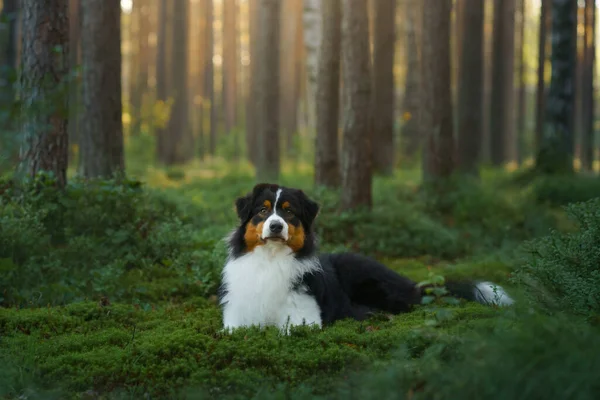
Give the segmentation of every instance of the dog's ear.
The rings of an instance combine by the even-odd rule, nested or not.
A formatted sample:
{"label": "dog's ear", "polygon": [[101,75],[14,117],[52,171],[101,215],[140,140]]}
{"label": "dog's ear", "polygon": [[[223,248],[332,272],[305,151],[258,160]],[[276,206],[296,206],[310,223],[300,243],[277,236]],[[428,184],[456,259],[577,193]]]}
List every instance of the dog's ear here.
{"label": "dog's ear", "polygon": [[320,208],[319,204],[311,199],[301,190],[299,190],[299,195],[301,202],[302,212],[303,218],[306,224],[310,227],[316,218],[319,212]]}
{"label": "dog's ear", "polygon": [[249,192],[246,196],[238,198],[235,203],[236,211],[238,216],[241,221],[245,221],[250,218],[250,214],[252,209],[252,200],[253,196]]}
{"label": "dog's ear", "polygon": [[279,185],[275,184],[264,183],[260,183],[254,186],[252,193],[255,198],[259,196],[264,190],[268,189],[273,192],[277,192],[278,188],[279,190]]}

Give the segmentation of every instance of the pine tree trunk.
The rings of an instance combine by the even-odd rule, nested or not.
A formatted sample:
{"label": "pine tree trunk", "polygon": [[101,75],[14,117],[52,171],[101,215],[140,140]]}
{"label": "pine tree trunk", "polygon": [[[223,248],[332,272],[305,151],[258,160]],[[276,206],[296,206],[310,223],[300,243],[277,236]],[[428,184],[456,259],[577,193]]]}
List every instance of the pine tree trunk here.
{"label": "pine tree trunk", "polygon": [[24,141],[21,151],[22,170],[28,177],[33,178],[41,171],[53,173],[58,187],[64,187],[67,181],[66,174],[68,163],[68,91],[68,79],[69,29],[68,0],[22,0],[23,12],[21,79],[20,83],[21,87],[22,116],[25,121],[22,126]]}
{"label": "pine tree trunk", "polygon": [[527,0],[519,0],[519,9],[520,21],[518,27],[518,41],[519,45],[517,74],[518,86],[517,101],[516,140],[516,159],[518,165],[522,165],[524,157],[525,145],[525,136],[526,96],[525,69],[525,60],[526,56],[525,49],[525,38],[526,8]]}
{"label": "pine tree trunk", "polygon": [[423,117],[424,129],[428,134],[424,154],[424,180],[429,181],[437,181],[450,176],[454,170],[454,149],[451,90],[450,83],[451,66],[450,61],[450,22],[451,0],[425,0],[423,4],[423,78],[422,82],[423,92]]}
{"label": "pine tree trunk", "polygon": [[205,11],[209,0],[200,0],[199,9],[199,17],[197,17],[195,34],[197,38],[192,40],[191,44],[198,54],[196,59],[197,67],[195,70],[196,74],[194,78],[195,82],[195,89],[190,97],[193,98],[192,102],[196,116],[197,130],[196,135],[198,143],[197,147],[198,157],[202,160],[207,152],[206,146],[204,126],[205,122],[205,114],[206,93],[205,76],[208,61],[212,62],[212,58],[209,60],[206,50],[207,47],[206,40],[207,20]]}
{"label": "pine tree trunk", "polygon": [[582,161],[582,169],[586,171],[592,171],[593,167],[595,146],[594,139],[595,133],[594,126],[595,116],[594,81],[595,57],[596,45],[595,40],[596,6],[594,0],[586,0],[585,5],[585,14],[584,53],[584,62],[582,100],[582,112],[583,116],[582,127]]}
{"label": "pine tree trunk", "polygon": [[377,0],[374,6],[374,18],[376,29],[374,29],[373,98],[373,118],[374,124],[372,152],[374,172],[386,175],[392,175],[394,168],[394,155],[395,151],[394,138],[394,118],[395,96],[394,63],[394,57],[396,44],[395,33],[396,0]]}
{"label": "pine tree trunk", "polygon": [[237,43],[236,39],[237,35],[236,17],[237,11],[237,4],[236,0],[223,0],[223,32],[222,49],[223,53],[222,97],[224,109],[225,135],[232,134],[236,124],[237,67]]}
{"label": "pine tree trunk", "polygon": [[340,186],[339,143],[338,129],[339,115],[340,79],[341,45],[341,5],[340,0],[327,0],[322,7],[322,17],[323,23],[322,38],[320,46],[318,63],[316,103],[316,126],[315,163],[315,184],[334,188]]}
{"label": "pine tree trunk", "polygon": [[190,159],[193,155],[193,139],[190,135],[188,121],[189,117],[188,108],[188,61],[187,57],[188,51],[188,0],[181,0],[174,3],[173,16],[173,28],[172,45],[173,55],[172,59],[171,80],[173,87],[173,104],[171,110],[171,116],[167,127],[168,137],[168,142],[166,145],[168,152],[167,157],[165,161],[167,165],[171,165],[184,162]]}
{"label": "pine tree trunk", "polygon": [[69,122],[68,126],[69,134],[69,155],[70,161],[74,156],[72,150],[74,145],[79,143],[80,116],[81,110],[80,102],[81,100],[81,86],[80,79],[76,78],[74,73],[80,65],[81,59],[80,33],[81,27],[81,0],[69,0],[70,27],[69,67],[72,78],[69,87]]}
{"label": "pine tree trunk", "polygon": [[321,9],[325,0],[304,0],[303,22],[304,28],[305,55],[306,61],[306,95],[308,124],[308,129],[311,133],[316,131],[316,88],[317,74],[318,52],[322,35],[322,30]]}
{"label": "pine tree trunk", "polygon": [[137,48],[135,75],[132,75],[131,107],[132,109],[132,127],[131,132],[134,136],[140,133],[142,122],[142,111],[144,95],[147,89],[148,78],[149,52],[149,7],[144,1],[138,0],[134,0],[135,12],[131,15],[137,19],[137,25],[138,29],[136,33],[135,40]]}
{"label": "pine tree trunk", "polygon": [[259,89],[258,84],[259,83],[258,76],[260,69],[258,50],[259,38],[258,39],[259,19],[259,0],[249,0],[249,43],[250,55],[249,92],[246,107],[246,144],[248,159],[255,167],[258,162],[258,129],[257,102]]}
{"label": "pine tree trunk", "polygon": [[537,154],[536,166],[540,172],[548,174],[569,173],[573,171],[573,140],[574,119],[576,52],[576,44],[577,4],[576,0],[552,0],[553,9],[552,16],[552,78],[546,104],[544,127],[541,146]]}
{"label": "pine tree trunk", "polygon": [[259,24],[258,53],[261,63],[258,78],[258,112],[259,156],[257,172],[257,177],[261,182],[278,182],[280,170],[280,144],[279,131],[280,127],[279,104],[280,100],[279,79],[280,64],[279,56],[280,34],[280,20],[281,4],[280,0],[260,0],[259,5],[260,20]]}
{"label": "pine tree trunk", "polygon": [[402,111],[403,122],[401,135],[403,144],[402,148],[404,158],[409,160],[414,159],[423,141],[420,121],[421,84],[421,49],[418,31],[422,13],[421,9],[422,7],[421,0],[405,0],[405,33],[406,37],[405,56],[407,64]]}
{"label": "pine tree trunk", "polygon": [[539,31],[538,54],[537,84],[536,97],[535,126],[535,152],[539,151],[541,145],[543,133],[544,117],[546,92],[545,81],[545,70],[547,55],[547,50],[549,43],[549,36],[551,33],[551,16],[552,12],[551,5],[551,0],[541,0],[540,27]]}
{"label": "pine tree trunk", "polygon": [[[167,41],[168,19],[167,21],[168,0],[158,0],[158,17],[156,67],[156,95],[157,101],[166,103],[168,98],[167,83]],[[167,140],[165,137],[166,129],[162,126],[156,128],[156,152],[157,160],[161,163],[165,163],[167,158],[166,153]]]}
{"label": "pine tree trunk", "polygon": [[82,175],[88,178],[110,178],[116,173],[124,171],[123,131],[122,119],[121,52],[121,9],[119,0],[82,0],[82,56],[83,76],[82,99],[83,103],[81,141],[81,163]]}
{"label": "pine tree trunk", "polygon": [[0,105],[3,111],[11,108],[15,99],[14,80],[14,76],[17,69],[18,28],[19,12],[19,0],[4,0],[2,10],[0,14],[0,33],[2,42],[0,48],[2,52],[0,66]]}
{"label": "pine tree trunk", "polygon": [[512,140],[512,111],[514,88],[513,80],[514,72],[514,26],[515,0],[494,0],[493,54],[492,75],[492,83],[490,123],[490,141],[491,147],[490,152],[492,165],[501,166],[509,157],[507,145]]}
{"label": "pine tree trunk", "polygon": [[483,0],[462,0],[463,4],[462,29],[462,44],[460,48],[458,74],[459,72],[457,113],[458,139],[457,149],[458,167],[461,172],[478,176],[478,167],[480,160],[480,153],[483,134],[483,41],[484,5]]}
{"label": "pine tree trunk", "polygon": [[371,90],[372,92],[367,5],[367,0],[343,0],[342,25],[342,70],[344,86],[344,119],[342,157],[342,209],[353,209],[365,206],[370,208],[372,204],[372,192],[371,133]]}
{"label": "pine tree trunk", "polygon": [[212,61],[214,53],[214,32],[213,28],[214,16],[214,7],[213,0],[207,0],[206,19],[206,46],[207,44],[206,52],[207,62],[205,72],[205,82],[206,94],[209,105],[209,125],[210,129],[209,134],[209,152],[213,157],[216,153],[217,131],[217,125],[218,121],[214,86],[214,65]]}

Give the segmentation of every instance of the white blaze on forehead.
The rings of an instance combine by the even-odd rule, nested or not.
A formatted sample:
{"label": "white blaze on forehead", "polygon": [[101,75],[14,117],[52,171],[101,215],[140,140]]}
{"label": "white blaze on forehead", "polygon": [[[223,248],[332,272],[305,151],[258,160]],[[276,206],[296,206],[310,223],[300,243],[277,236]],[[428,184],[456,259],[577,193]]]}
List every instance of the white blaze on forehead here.
{"label": "white blaze on forehead", "polygon": [[287,241],[289,237],[288,226],[284,219],[277,214],[277,204],[279,200],[280,196],[282,192],[282,189],[277,189],[275,201],[273,207],[273,213],[267,219],[263,225],[263,228],[261,236],[263,239],[273,235],[271,235],[270,227],[271,223],[275,222],[279,222],[283,225],[283,229],[280,234],[283,239]]}

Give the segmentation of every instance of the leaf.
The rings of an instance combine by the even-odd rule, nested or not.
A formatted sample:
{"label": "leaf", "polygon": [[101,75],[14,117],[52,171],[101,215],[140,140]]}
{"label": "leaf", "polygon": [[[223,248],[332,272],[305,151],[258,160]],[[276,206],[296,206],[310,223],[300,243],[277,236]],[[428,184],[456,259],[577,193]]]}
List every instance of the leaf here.
{"label": "leaf", "polygon": [[426,304],[431,304],[435,299],[435,297],[433,296],[423,296],[421,300],[421,304],[428,305]]}

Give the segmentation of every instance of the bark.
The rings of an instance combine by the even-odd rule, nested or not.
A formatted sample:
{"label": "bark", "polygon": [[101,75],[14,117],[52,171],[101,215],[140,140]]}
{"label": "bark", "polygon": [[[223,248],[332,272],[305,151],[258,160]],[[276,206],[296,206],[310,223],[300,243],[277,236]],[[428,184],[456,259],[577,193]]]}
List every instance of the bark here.
{"label": "bark", "polygon": [[237,28],[236,24],[237,16],[237,4],[236,0],[224,0],[223,5],[223,29],[222,52],[223,56],[222,93],[222,97],[224,112],[225,134],[231,134],[236,124],[237,71],[237,62],[238,58],[237,43]]}
{"label": "bark", "polygon": [[459,56],[458,80],[457,128],[458,126],[457,144],[458,166],[461,172],[478,176],[478,165],[480,161],[480,153],[483,134],[483,42],[484,4],[483,0],[462,0],[462,43]]}
{"label": "bark", "polygon": [[212,63],[212,58],[207,57],[206,50],[207,47],[206,40],[207,20],[205,11],[207,7],[206,3],[213,0],[200,0],[199,9],[199,16],[197,17],[195,34],[197,36],[191,44],[197,53],[195,75],[195,90],[190,97],[194,99],[190,102],[194,105],[194,110],[196,114],[197,131],[196,135],[198,143],[197,148],[199,158],[203,160],[206,152],[204,125],[205,123],[205,107],[206,99],[205,76],[208,61]]}
{"label": "bark", "polygon": [[490,152],[492,165],[501,166],[509,156],[506,145],[512,140],[512,111],[514,87],[513,81],[514,71],[514,26],[515,0],[494,0],[493,53],[492,76],[492,84],[490,122]]}
{"label": "bark", "polygon": [[280,127],[279,106],[280,99],[279,80],[280,65],[279,61],[280,29],[280,20],[281,4],[280,0],[260,0],[259,5],[260,20],[259,24],[258,53],[261,64],[258,77],[258,112],[259,156],[257,172],[257,178],[262,181],[276,182],[279,178],[280,168],[280,144],[279,131]]}
{"label": "bark", "polygon": [[585,5],[585,14],[584,51],[584,57],[582,95],[582,153],[582,169],[586,171],[592,171],[593,167],[595,146],[594,141],[595,132],[594,127],[595,112],[594,85],[594,78],[595,56],[596,47],[595,38],[596,7],[594,0],[586,0]]}
{"label": "bark", "polygon": [[66,174],[68,163],[68,79],[69,29],[68,0],[23,0],[22,71],[20,80],[23,124],[22,131],[24,142],[21,150],[22,172],[32,179],[41,171],[52,173],[55,177],[57,186],[64,187],[67,181]]}
{"label": "bark", "polygon": [[324,0],[304,0],[303,22],[304,28],[304,36],[306,60],[306,95],[308,123],[307,122],[309,132],[315,132],[316,122],[316,91],[318,51],[322,35],[322,31],[321,8]]}
{"label": "bark", "polygon": [[[167,21],[168,0],[158,0],[158,16],[156,72],[156,95],[157,101],[166,103],[168,98],[167,83],[167,41],[168,19]],[[162,125],[156,128],[156,145],[157,143],[156,153],[158,161],[162,163],[166,162],[166,157],[165,153],[167,141],[165,137],[165,129]]]}
{"label": "bark", "polygon": [[341,5],[340,0],[329,0],[322,6],[323,34],[320,46],[318,64],[316,106],[317,129],[315,151],[315,184],[334,188],[340,185],[339,145],[338,134],[340,86],[341,38]]}
{"label": "bark", "polygon": [[89,178],[109,178],[124,170],[122,111],[121,60],[121,37],[120,4],[119,0],[82,0],[82,62],[83,72],[82,101],[83,99],[81,142],[81,167],[83,176]]}
{"label": "bark", "polygon": [[424,177],[426,181],[439,181],[450,176],[454,170],[454,148],[451,93],[450,82],[451,68],[449,39],[451,26],[450,22],[451,0],[425,0],[423,4],[423,78],[422,82],[423,92],[423,117],[424,129],[428,134],[424,155]]}
{"label": "bark", "polygon": [[396,0],[378,0],[374,5],[374,17],[376,29],[374,29],[373,98],[373,118],[374,124],[372,152],[374,172],[386,175],[392,175],[394,168],[394,117],[395,95],[394,65],[395,45],[395,14]]}
{"label": "bark", "polygon": [[2,111],[8,113],[8,120],[2,122],[7,124],[4,129],[8,129],[12,119],[12,111],[15,100],[15,86],[17,67],[18,30],[19,10],[19,0],[5,0],[0,15],[1,52],[2,51],[0,66],[0,107]]}
{"label": "bark", "polygon": [[216,104],[215,100],[214,79],[214,65],[212,61],[214,53],[214,33],[213,29],[214,15],[214,7],[213,0],[207,0],[206,17],[207,22],[206,27],[206,48],[207,62],[205,72],[205,81],[206,95],[209,105],[209,153],[214,156],[216,152],[217,132],[217,125],[218,121]]}
{"label": "bark", "polygon": [[140,133],[142,122],[142,111],[144,95],[147,89],[148,80],[149,50],[149,7],[146,1],[134,0],[134,13],[131,15],[137,19],[137,31],[135,36],[135,40],[137,51],[135,62],[135,73],[132,77],[131,105],[132,111],[132,126],[131,133],[135,135]]}
{"label": "bark", "polygon": [[538,151],[542,141],[544,118],[546,90],[545,83],[545,69],[547,57],[547,50],[549,46],[549,40],[551,32],[551,0],[541,0],[540,27],[539,31],[538,54],[537,84],[536,95],[535,128],[535,151]]}
{"label": "bark", "polygon": [[422,95],[421,90],[421,49],[418,31],[422,13],[420,0],[405,0],[405,33],[406,37],[405,56],[407,63],[407,68],[404,91],[404,98],[402,108],[402,114],[403,122],[401,135],[403,140],[403,154],[405,159],[413,159],[418,151],[422,141],[422,133],[420,125],[420,104]]}
{"label": "bark", "polygon": [[188,0],[183,0],[174,2],[173,17],[173,31],[172,40],[173,60],[171,72],[171,81],[173,85],[173,103],[167,129],[168,137],[166,145],[167,151],[165,162],[167,165],[171,165],[184,162],[193,157],[193,139],[190,134],[188,121],[189,117],[188,106]]}
{"label": "bark", "polygon": [[526,12],[526,0],[519,0],[519,13],[520,19],[518,27],[518,41],[519,45],[517,74],[518,88],[517,99],[516,138],[516,156],[517,164],[521,165],[523,161],[525,148],[525,129],[526,103],[525,63],[525,34]]}
{"label": "bark", "polygon": [[367,7],[367,0],[343,0],[342,25],[342,70],[344,86],[344,117],[342,159],[342,209],[353,209],[365,206],[370,208],[372,204],[372,190],[371,129],[371,84],[369,38]]}
{"label": "bark", "polygon": [[577,39],[576,35],[577,13],[577,2],[573,0],[552,0],[553,11],[552,16],[552,53],[551,57],[552,73],[550,88],[546,102],[544,128],[541,145],[537,155],[536,166],[540,172],[548,174],[569,173],[573,171],[573,143],[575,88],[576,51]]}
{"label": "bark", "polygon": [[258,86],[259,81],[258,76],[260,69],[258,50],[258,45],[259,41],[258,36],[259,8],[258,6],[259,0],[249,0],[249,48],[250,54],[249,93],[247,99],[246,110],[246,146],[249,160],[255,166],[257,166],[259,152],[258,147],[258,134],[257,103],[259,87]]}
{"label": "bark", "polygon": [[[81,0],[69,0],[70,25],[69,52],[69,65],[71,80],[69,87],[69,122],[68,126],[69,136],[70,150],[73,150],[73,145],[78,144],[79,140],[79,130],[80,126],[79,122],[81,110],[80,102],[81,98],[81,89],[80,74],[78,70],[81,60],[81,47],[80,36],[81,22],[80,18],[81,14]],[[72,159],[74,155],[69,151],[70,159]]]}

